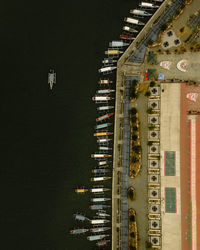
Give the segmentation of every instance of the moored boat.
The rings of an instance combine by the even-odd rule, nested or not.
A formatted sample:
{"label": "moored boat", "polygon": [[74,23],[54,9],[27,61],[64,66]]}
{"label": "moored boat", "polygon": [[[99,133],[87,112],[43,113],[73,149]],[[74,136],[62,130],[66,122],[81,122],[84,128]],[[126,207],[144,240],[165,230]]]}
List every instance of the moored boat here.
{"label": "moored boat", "polygon": [[151,16],[152,14],[148,12],[143,10],[133,9],[129,11],[131,12],[130,13],[135,15],[142,16]]}
{"label": "moored boat", "polygon": [[123,26],[122,30],[123,29],[125,31],[132,33],[138,33],[138,31],[134,29],[127,26]]}
{"label": "moored boat", "polygon": [[109,227],[93,227],[95,228],[91,228],[90,231],[91,232],[95,233],[102,232],[112,229]]}
{"label": "moored boat", "polygon": [[103,202],[111,200],[111,198],[100,197],[98,198],[91,198],[91,201],[94,202]]}
{"label": "moored boat", "polygon": [[86,238],[90,241],[100,240],[104,238],[110,236],[108,235],[103,234],[101,235],[95,235],[89,236]]}
{"label": "moored boat", "polygon": [[103,241],[99,241],[95,244],[99,247],[104,246],[108,245],[106,244],[110,242],[110,240],[101,240]]}
{"label": "moored boat", "polygon": [[102,193],[110,190],[111,189],[98,187],[92,187],[94,188],[90,189],[90,192],[93,193]]}
{"label": "moored boat", "polygon": [[88,189],[83,188],[77,189],[79,188],[75,189],[75,192],[79,194],[84,193],[88,191]]}
{"label": "moored boat", "polygon": [[107,158],[112,157],[112,155],[106,154],[100,154],[96,153],[98,154],[91,154],[91,158],[97,158],[95,159],[102,158]]}
{"label": "moored boat", "polygon": [[117,49],[107,49],[109,50],[105,51],[105,54],[111,56],[117,56],[124,53],[122,52],[124,51],[121,51]]}
{"label": "moored boat", "polygon": [[86,216],[79,214],[74,214],[75,220],[84,221],[90,220],[86,217]]}
{"label": "moored boat", "polygon": [[99,111],[103,111],[107,110],[114,109],[114,106],[99,106],[101,107],[97,107],[98,112]]}
{"label": "moored boat", "polygon": [[115,90],[109,89],[100,89],[102,90],[97,90],[97,92],[95,93],[100,94],[108,94],[114,92],[115,92]]}
{"label": "moored boat", "polygon": [[99,150],[105,151],[109,151],[113,149],[112,148],[104,146],[99,146]]}
{"label": "moored boat", "polygon": [[112,64],[117,62],[118,61],[111,58],[106,58],[101,62],[104,64]]}
{"label": "moored boat", "polygon": [[130,40],[134,40],[135,38],[129,35],[121,34],[120,37],[121,39]]}
{"label": "moored boat", "polygon": [[110,171],[108,170],[110,169],[94,169],[93,168],[92,173],[97,174],[104,174]]}
{"label": "moored boat", "polygon": [[128,17],[123,19],[125,20],[123,21],[130,23],[131,24],[140,25],[144,25],[146,24],[142,22],[137,19],[132,18]]}
{"label": "moored boat", "polygon": [[111,135],[114,133],[112,132],[98,132],[93,134],[95,135],[93,136],[98,136],[98,137]]}
{"label": "moored boat", "polygon": [[100,79],[99,82],[99,84],[109,84],[113,82],[108,79]]}
{"label": "moored boat", "polygon": [[101,219],[93,219],[95,220],[90,220],[90,223],[94,225],[97,224],[102,224],[109,223],[109,220]]}
{"label": "moored boat", "polygon": [[107,66],[109,67],[104,67],[99,69],[98,71],[99,73],[103,73],[110,72],[117,68],[118,67],[111,66]]}
{"label": "moored boat", "polygon": [[103,121],[101,120],[107,119],[114,115],[114,113],[108,113],[104,115],[97,118],[96,117],[96,122]]}
{"label": "moored boat", "polygon": [[104,124],[99,124],[95,126],[96,131],[97,130],[105,128],[107,128],[113,124],[111,123],[102,123]]}
{"label": "moored boat", "polygon": [[89,208],[93,210],[100,210],[108,208],[110,208],[110,205],[101,205],[103,204],[99,205],[93,205],[95,204],[89,206]]}
{"label": "moored boat", "polygon": [[98,164],[99,166],[103,166],[109,163],[106,161],[99,161]]}
{"label": "moored boat", "polygon": [[111,179],[113,177],[104,177],[100,176],[102,177],[95,177],[91,178],[91,181],[97,182],[98,181],[103,181]]}
{"label": "moored boat", "polygon": [[98,212],[96,214],[101,217],[110,217],[110,215],[102,211]]}
{"label": "moored boat", "polygon": [[106,138],[102,138],[104,139],[98,139],[97,142],[101,144],[102,143],[107,143],[113,139]]}
{"label": "moored boat", "polygon": [[122,41],[113,41],[109,43],[109,46],[112,47],[122,47],[130,45],[128,44],[130,43],[126,43]]}
{"label": "moored boat", "polygon": [[145,2],[141,2],[139,5],[140,7],[145,8],[157,8],[160,7],[151,3]]}
{"label": "moored boat", "polygon": [[93,99],[91,100],[98,102],[106,102],[111,100],[114,99],[108,96],[95,96],[91,98]]}
{"label": "moored boat", "polygon": [[89,231],[89,229],[73,229],[75,230],[70,230],[70,234],[81,234]]}

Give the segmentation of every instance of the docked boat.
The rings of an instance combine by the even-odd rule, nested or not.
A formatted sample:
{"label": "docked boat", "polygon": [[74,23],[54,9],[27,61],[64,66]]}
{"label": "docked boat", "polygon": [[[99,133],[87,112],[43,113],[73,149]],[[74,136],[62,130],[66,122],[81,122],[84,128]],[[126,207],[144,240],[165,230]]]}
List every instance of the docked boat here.
{"label": "docked boat", "polygon": [[56,74],[54,69],[50,69],[48,75],[48,83],[50,86],[51,91],[53,87],[53,84],[56,84]]}
{"label": "docked boat", "polygon": [[106,58],[101,62],[104,64],[112,64],[117,62],[118,61],[111,58]]}
{"label": "docked boat", "polygon": [[120,37],[121,39],[128,40],[134,40],[135,38],[129,35],[121,34]]}
{"label": "docked boat", "polygon": [[109,50],[105,51],[105,54],[111,56],[119,56],[120,54],[124,54],[122,53],[124,52],[117,49],[107,49]]}
{"label": "docked boat", "polygon": [[97,233],[103,232],[111,229],[110,227],[93,227],[95,228],[91,228],[90,231],[90,232]]}
{"label": "docked boat", "polygon": [[86,216],[79,214],[74,214],[75,220],[84,221],[88,221],[89,220]]}
{"label": "docked boat", "polygon": [[107,158],[112,157],[112,155],[106,154],[91,154],[91,158],[97,158],[95,159],[102,158]]}
{"label": "docked boat", "polygon": [[93,136],[98,136],[98,137],[102,136],[106,136],[111,135],[114,133],[112,132],[98,132],[93,134],[95,135]]}
{"label": "docked boat", "polygon": [[102,224],[109,223],[109,220],[101,219],[93,219],[95,220],[90,220],[90,223],[94,225],[97,224]]}
{"label": "docked boat", "polygon": [[93,210],[100,210],[108,208],[110,208],[110,205],[90,205],[89,208]]}
{"label": "docked boat", "polygon": [[98,112],[99,111],[103,111],[107,110],[114,109],[114,106],[99,106],[101,107],[97,107]]}
{"label": "docked boat", "polygon": [[110,81],[109,79],[100,79],[99,84],[109,84],[113,82],[114,81]]}
{"label": "docked boat", "polygon": [[135,15],[142,16],[151,16],[152,14],[148,12],[143,10],[133,9],[129,11],[131,12],[130,13]]}
{"label": "docked boat", "polygon": [[100,89],[102,90],[97,90],[96,94],[97,93],[98,94],[111,94],[109,93],[115,92],[115,90],[109,89]]}
{"label": "docked boat", "polygon": [[96,122],[98,122],[109,118],[115,114],[113,113],[108,113],[104,115],[97,118],[96,117]]}
{"label": "docked boat", "polygon": [[89,229],[73,229],[75,230],[70,230],[70,234],[81,234],[89,231]]}
{"label": "docked boat", "polygon": [[96,131],[97,130],[105,128],[107,128],[113,124],[111,123],[102,123],[104,124],[99,124],[95,126]]}
{"label": "docked boat", "polygon": [[108,235],[103,234],[101,235],[95,235],[89,236],[86,238],[90,241],[100,240],[104,238],[110,236]]}
{"label": "docked boat", "polygon": [[97,142],[101,144],[102,143],[107,143],[113,139],[106,138],[102,138],[104,139],[98,139]]}
{"label": "docked boat", "polygon": [[111,190],[107,188],[95,187],[89,190],[91,191],[89,192],[94,193],[101,193]]}
{"label": "docked boat", "polygon": [[88,189],[82,188],[80,189],[75,189],[75,192],[79,194],[84,193],[88,191]]}
{"label": "docked boat", "polygon": [[97,212],[96,214],[101,217],[110,217],[110,215],[102,211],[101,212]]}
{"label": "docked boat", "polygon": [[132,33],[137,33],[139,32],[135,29],[131,28],[127,26],[123,26],[123,28],[121,28],[125,31]]}
{"label": "docked boat", "polygon": [[132,18],[128,17],[123,19],[125,20],[123,21],[130,23],[131,24],[140,25],[144,25],[146,24],[142,22],[137,19]]}
{"label": "docked boat", "polygon": [[99,166],[103,166],[109,163],[106,161],[99,161],[98,164]]}
{"label": "docked boat", "polygon": [[104,174],[110,171],[108,170],[110,169],[94,169],[93,168],[92,173],[97,174]]}
{"label": "docked boat", "polygon": [[113,177],[95,177],[91,178],[91,181],[97,182],[98,181],[103,181],[111,179]]}
{"label": "docked boat", "polygon": [[101,240],[103,241],[99,241],[95,244],[99,247],[106,246],[108,242],[109,244],[110,240]]}
{"label": "docked boat", "polygon": [[130,43],[126,43],[122,41],[113,41],[109,43],[109,46],[112,47],[122,47],[130,45],[128,44]]}
{"label": "docked boat", "polygon": [[141,2],[139,5],[140,7],[145,8],[157,8],[160,7],[151,3],[145,2]]}
{"label": "docked boat", "polygon": [[112,150],[112,148],[104,146],[99,146],[99,150],[106,151]]}
{"label": "docked boat", "polygon": [[116,66],[107,66],[109,67],[104,67],[99,69],[98,72],[100,73],[104,73],[111,72],[117,68]]}
{"label": "docked boat", "polygon": [[163,0],[154,0],[152,1],[159,2],[163,2]]}
{"label": "docked boat", "polygon": [[99,197],[101,198],[91,198],[91,201],[94,202],[103,202],[111,200],[111,198],[107,198],[101,197],[103,198]]}
{"label": "docked boat", "polygon": [[112,100],[113,98],[109,96],[96,96],[92,97],[92,100],[98,102],[106,102]]}

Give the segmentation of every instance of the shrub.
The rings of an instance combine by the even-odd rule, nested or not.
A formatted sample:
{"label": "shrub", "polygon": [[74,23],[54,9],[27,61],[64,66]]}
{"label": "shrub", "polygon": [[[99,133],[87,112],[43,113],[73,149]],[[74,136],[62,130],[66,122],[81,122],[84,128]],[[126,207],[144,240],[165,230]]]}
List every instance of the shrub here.
{"label": "shrub", "polygon": [[136,116],[132,116],[132,121],[134,124],[137,120],[137,117]]}
{"label": "shrub", "polygon": [[132,157],[132,163],[135,163],[139,161],[140,160],[136,157]]}
{"label": "shrub", "polygon": [[148,241],[146,241],[146,248],[151,248],[152,247],[152,243]]}
{"label": "shrub", "polygon": [[149,114],[152,114],[153,109],[150,107],[147,109],[147,113]]}
{"label": "shrub", "polygon": [[148,89],[148,91],[146,91],[145,96],[148,97],[152,94],[151,93]]}
{"label": "shrub", "polygon": [[138,137],[135,133],[132,137],[132,138],[135,142],[138,138]]}
{"label": "shrub", "polygon": [[134,106],[131,110],[132,115],[133,114],[136,114],[137,112],[137,110]]}
{"label": "shrub", "polygon": [[132,238],[135,238],[135,233],[133,232],[131,232],[130,235]]}
{"label": "shrub", "polygon": [[131,215],[129,219],[130,219],[131,222],[135,222],[135,216],[133,215]]}
{"label": "shrub", "polygon": [[161,26],[161,30],[164,31],[167,29],[167,24],[166,23]]}
{"label": "shrub", "polygon": [[148,146],[152,146],[153,144],[153,142],[152,141],[148,141],[147,144]]}
{"label": "shrub", "polygon": [[150,87],[154,87],[156,84],[156,82],[155,81],[151,81],[150,83]]}
{"label": "shrub", "polygon": [[132,127],[134,131],[138,131],[138,127],[136,126],[134,126]]}

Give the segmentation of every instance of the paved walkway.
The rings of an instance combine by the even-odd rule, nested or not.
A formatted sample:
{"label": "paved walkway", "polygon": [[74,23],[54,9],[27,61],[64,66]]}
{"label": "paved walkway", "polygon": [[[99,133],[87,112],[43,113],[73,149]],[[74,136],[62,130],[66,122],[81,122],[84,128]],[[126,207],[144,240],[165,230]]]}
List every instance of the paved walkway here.
{"label": "paved walkway", "polygon": [[134,187],[136,191],[136,198],[133,202],[129,202],[129,207],[133,207],[134,208],[136,212],[136,216],[138,231],[138,239],[139,237],[138,246],[138,250],[142,250],[146,249],[146,248],[145,244],[148,239],[148,218],[147,216],[148,212],[147,205],[148,201],[147,190],[147,185],[148,181],[147,176],[148,169],[147,158],[148,153],[147,152],[147,143],[148,133],[147,112],[146,114],[147,106],[147,98],[142,94],[140,94],[137,100],[134,104],[133,106],[137,108],[139,116],[140,126],[140,137],[142,149],[142,166],[140,174],[134,179],[129,179],[129,185]]}

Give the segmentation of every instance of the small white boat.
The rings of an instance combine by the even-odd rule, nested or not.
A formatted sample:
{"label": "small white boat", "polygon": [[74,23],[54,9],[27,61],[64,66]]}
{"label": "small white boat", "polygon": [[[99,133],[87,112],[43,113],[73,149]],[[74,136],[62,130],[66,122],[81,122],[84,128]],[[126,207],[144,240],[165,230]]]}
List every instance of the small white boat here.
{"label": "small white boat", "polygon": [[131,24],[140,25],[144,25],[146,24],[138,20],[133,18],[128,17],[124,19],[124,21],[130,23]]}
{"label": "small white boat", "polygon": [[132,33],[138,33],[138,31],[134,29],[127,26],[123,26],[125,27],[121,28],[125,31]]}
{"label": "small white boat", "polygon": [[151,3],[145,2],[141,2],[139,5],[140,7],[145,8],[157,8],[160,7]]}
{"label": "small white boat", "polygon": [[147,12],[143,10],[133,9],[134,10],[130,10],[130,13],[135,15],[142,16],[151,16],[152,14]]}
{"label": "small white boat", "polygon": [[130,45],[128,44],[130,43],[126,43],[122,41],[113,41],[109,43],[109,46],[112,47],[122,47]]}
{"label": "small white boat", "polygon": [[110,72],[117,68],[118,67],[109,66],[108,67],[104,67],[99,69],[98,72],[101,73]]}

